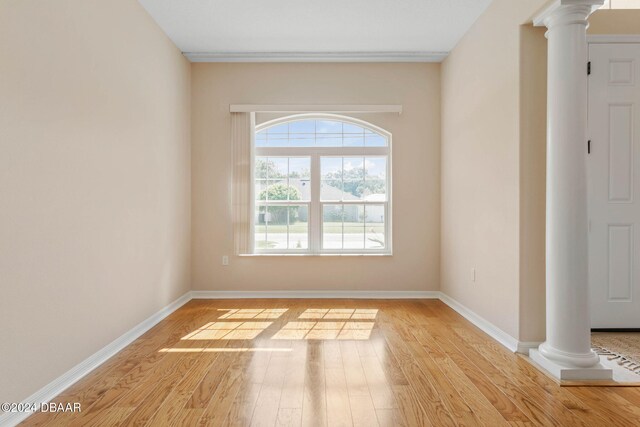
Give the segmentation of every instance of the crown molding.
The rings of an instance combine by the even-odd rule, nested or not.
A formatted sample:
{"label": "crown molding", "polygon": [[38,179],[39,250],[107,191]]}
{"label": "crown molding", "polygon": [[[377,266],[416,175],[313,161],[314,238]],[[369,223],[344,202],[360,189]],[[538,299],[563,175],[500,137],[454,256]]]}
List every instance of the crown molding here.
{"label": "crown molding", "polygon": [[418,51],[416,52],[201,52],[184,52],[183,54],[190,62],[416,62],[420,63],[441,62],[448,56],[449,52],[424,52]]}

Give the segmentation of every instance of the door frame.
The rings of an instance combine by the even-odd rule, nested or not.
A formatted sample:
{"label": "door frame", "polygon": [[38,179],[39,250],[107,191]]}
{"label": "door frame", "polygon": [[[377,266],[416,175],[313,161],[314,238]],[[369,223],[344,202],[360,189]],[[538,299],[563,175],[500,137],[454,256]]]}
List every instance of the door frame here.
{"label": "door frame", "polygon": [[[598,44],[640,44],[640,34],[600,34],[596,35],[587,35],[587,45]],[[591,332],[639,332],[640,329],[636,328],[592,328]]]}

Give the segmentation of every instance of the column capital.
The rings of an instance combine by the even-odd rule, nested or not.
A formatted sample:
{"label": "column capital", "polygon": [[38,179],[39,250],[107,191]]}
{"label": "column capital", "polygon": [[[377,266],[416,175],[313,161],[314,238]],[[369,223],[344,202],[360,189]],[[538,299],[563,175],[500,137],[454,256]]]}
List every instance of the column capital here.
{"label": "column capital", "polygon": [[588,25],[587,19],[591,13],[604,4],[604,0],[555,0],[537,14],[533,19],[534,26],[546,26],[549,30],[559,25],[579,24]]}

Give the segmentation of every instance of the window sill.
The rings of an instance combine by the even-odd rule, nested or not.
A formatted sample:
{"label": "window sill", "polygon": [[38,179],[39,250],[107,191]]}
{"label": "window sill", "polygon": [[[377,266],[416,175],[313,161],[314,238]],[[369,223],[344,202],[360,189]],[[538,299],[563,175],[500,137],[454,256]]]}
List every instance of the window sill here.
{"label": "window sill", "polygon": [[391,253],[341,253],[336,254],[328,253],[317,254],[297,253],[256,253],[252,254],[242,254],[237,256],[244,257],[390,257],[394,255]]}

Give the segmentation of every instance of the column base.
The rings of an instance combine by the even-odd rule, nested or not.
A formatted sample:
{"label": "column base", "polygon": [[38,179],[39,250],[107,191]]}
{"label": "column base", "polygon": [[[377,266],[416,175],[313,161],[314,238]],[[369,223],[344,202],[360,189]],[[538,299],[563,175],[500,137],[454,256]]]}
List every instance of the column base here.
{"label": "column base", "polygon": [[613,370],[606,368],[599,363],[589,367],[579,367],[566,365],[556,361],[549,359],[542,355],[538,349],[531,349],[529,352],[529,357],[541,367],[559,380],[569,380],[573,381],[580,380],[613,380]]}

